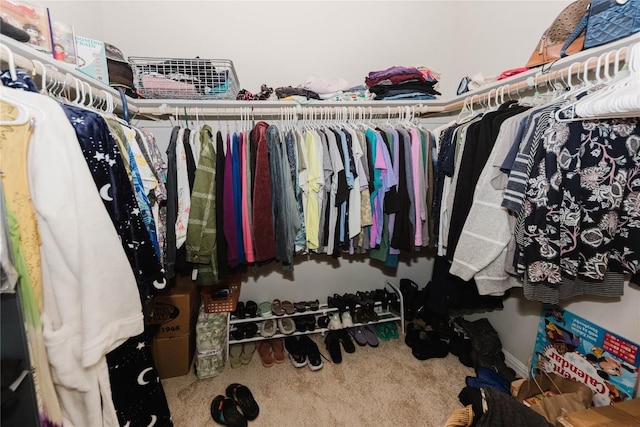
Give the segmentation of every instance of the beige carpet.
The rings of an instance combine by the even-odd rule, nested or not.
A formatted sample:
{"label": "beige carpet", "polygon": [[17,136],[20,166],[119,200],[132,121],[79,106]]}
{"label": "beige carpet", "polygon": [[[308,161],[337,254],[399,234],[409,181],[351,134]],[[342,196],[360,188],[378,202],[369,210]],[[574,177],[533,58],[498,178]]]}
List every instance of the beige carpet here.
{"label": "beige carpet", "polygon": [[[402,339],[380,343],[378,348],[356,346],[356,352],[352,354],[343,353],[343,363],[335,364],[325,361],[322,370],[313,372],[307,367],[295,369],[287,357],[285,363],[268,368],[263,367],[257,352],[249,364],[233,369],[228,365],[222,374],[214,378],[199,381],[193,372],[186,376],[162,380],[176,427],[216,426],[210,415],[210,402],[218,394],[223,394],[228,384],[238,382],[249,387],[260,407],[260,415],[248,426],[297,426],[346,426],[441,427],[452,412],[462,407],[457,397],[464,384],[465,376],[474,375],[473,370],[462,365],[455,356],[449,354],[446,358],[421,361],[414,358]],[[329,358],[320,335],[312,335],[323,353]]]}

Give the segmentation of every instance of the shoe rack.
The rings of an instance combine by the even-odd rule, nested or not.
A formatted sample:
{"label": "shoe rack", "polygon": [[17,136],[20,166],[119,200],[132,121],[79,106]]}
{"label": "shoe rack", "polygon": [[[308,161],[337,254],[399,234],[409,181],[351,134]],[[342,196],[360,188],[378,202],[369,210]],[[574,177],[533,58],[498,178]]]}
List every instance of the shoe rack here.
{"label": "shoe rack", "polygon": [[[339,310],[335,307],[330,307],[325,303],[319,305],[318,310],[306,310],[303,312],[296,312],[292,314],[285,314],[281,316],[273,315],[269,317],[261,317],[258,313],[258,317],[246,318],[232,318],[231,312],[228,312],[227,319],[227,359],[229,359],[229,346],[236,344],[240,344],[255,341],[260,341],[286,337],[289,336],[319,334],[323,335],[332,329],[326,327],[322,328],[317,325],[318,318],[322,316],[327,316]],[[265,337],[261,335],[262,323],[267,320],[272,319],[276,320],[310,315],[314,315],[316,326],[314,330],[308,330],[301,332],[296,329],[293,333],[288,334],[284,334],[278,329],[273,336]],[[390,305],[384,310],[381,302],[376,301],[374,305],[374,310],[378,317],[377,322],[370,322],[366,323],[371,325],[393,321],[400,321],[401,332],[404,334],[404,304],[402,294],[397,286],[389,281],[386,281],[385,286],[386,290],[395,294],[399,303],[399,312],[392,311]],[[241,325],[249,323],[257,323],[257,333],[253,337],[242,339],[234,339],[231,331]],[[358,326],[365,325],[365,323],[357,323],[354,319],[353,326]]]}

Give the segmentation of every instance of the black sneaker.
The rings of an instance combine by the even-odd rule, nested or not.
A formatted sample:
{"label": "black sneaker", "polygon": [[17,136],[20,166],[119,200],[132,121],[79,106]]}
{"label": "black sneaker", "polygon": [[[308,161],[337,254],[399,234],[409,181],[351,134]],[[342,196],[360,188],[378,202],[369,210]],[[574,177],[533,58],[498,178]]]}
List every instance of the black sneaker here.
{"label": "black sneaker", "polygon": [[307,356],[305,347],[300,341],[297,336],[289,336],[284,338],[284,342],[285,348],[294,367],[298,368],[303,367],[307,364]]}
{"label": "black sneaker", "polygon": [[304,335],[300,337],[299,342],[306,352],[308,363],[309,368],[313,371],[319,370],[323,367],[323,363],[321,355],[318,346],[308,335]]}

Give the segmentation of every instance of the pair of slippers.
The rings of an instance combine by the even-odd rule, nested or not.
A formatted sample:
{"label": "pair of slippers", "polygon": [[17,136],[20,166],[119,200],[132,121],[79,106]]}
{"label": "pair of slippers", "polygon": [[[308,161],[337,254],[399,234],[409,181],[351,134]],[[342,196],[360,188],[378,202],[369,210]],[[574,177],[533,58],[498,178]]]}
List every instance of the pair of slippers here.
{"label": "pair of slippers", "polygon": [[210,410],[213,420],[218,424],[231,427],[246,427],[249,421],[256,419],[259,414],[259,406],[255,400],[249,388],[239,383],[232,383],[225,390],[226,396],[218,395],[212,401]]}
{"label": "pair of slippers", "polygon": [[284,344],[282,339],[275,339],[271,340],[262,341],[257,344],[257,349],[261,359],[263,366],[267,367],[271,367],[275,363],[280,364],[285,361],[285,355]]}
{"label": "pair of slippers", "polygon": [[284,314],[291,315],[295,313],[295,309],[293,303],[289,301],[285,300],[286,301],[281,301],[278,299],[274,299],[271,304],[271,312],[277,316],[283,316]]}
{"label": "pair of slippers", "polygon": [[368,345],[372,347],[376,347],[379,345],[379,341],[377,333],[375,327],[372,325],[359,325],[352,328],[349,328],[349,332],[358,345],[363,346]]}
{"label": "pair of slippers", "polygon": [[378,336],[382,341],[388,341],[391,339],[399,339],[399,333],[395,322],[386,322],[380,323],[375,325],[375,329]]}
{"label": "pair of slippers", "polygon": [[232,368],[236,368],[243,364],[245,365],[250,362],[256,350],[256,342],[248,342],[243,344],[235,344],[230,346],[229,351],[230,361],[230,365]]}

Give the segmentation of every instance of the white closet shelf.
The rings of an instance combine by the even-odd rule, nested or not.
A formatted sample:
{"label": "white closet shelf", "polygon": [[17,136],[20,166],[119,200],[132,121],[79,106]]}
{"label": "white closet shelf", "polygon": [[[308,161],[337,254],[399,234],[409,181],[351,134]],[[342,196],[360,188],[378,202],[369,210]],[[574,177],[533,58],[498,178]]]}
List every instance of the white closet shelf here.
{"label": "white closet shelf", "polygon": [[[303,104],[287,101],[240,101],[228,100],[134,99],[127,97],[127,104],[131,116],[142,116],[152,119],[162,118],[175,114],[176,107],[179,114],[184,114],[184,109],[188,109],[188,115],[196,115],[196,108],[203,116],[218,117],[239,116],[252,108],[256,115],[265,114],[277,115],[283,107],[294,107],[299,111],[308,107],[353,107],[376,108],[375,114],[383,114],[390,109],[392,113],[395,107],[415,107],[415,114],[425,115],[456,112],[463,108],[464,102],[473,96],[475,101],[482,101],[490,96],[495,96],[499,88],[506,87],[505,95],[533,88],[537,85],[545,82],[551,74],[556,73],[551,78],[566,76],[568,72],[581,73],[583,67],[595,68],[596,64],[595,58],[605,53],[614,51],[640,42],[640,32],[626,38],[580,52],[541,67],[534,68],[506,79],[491,83],[461,95],[433,100],[341,101],[314,101]],[[119,93],[112,88],[83,74],[70,65],[56,60],[49,56],[37,51],[28,45],[0,34],[0,43],[6,45],[13,53],[17,67],[34,70],[34,65],[30,60],[35,59],[48,66],[48,74],[52,67],[58,70],[55,76],[63,81],[67,73],[98,90],[105,90],[113,96],[117,106],[121,107]],[[7,62],[7,53],[2,49],[2,61]],[[582,63],[579,67],[569,68],[570,64]],[[40,68],[36,67],[35,72],[40,75]],[[99,96],[99,92],[93,94]]]}

